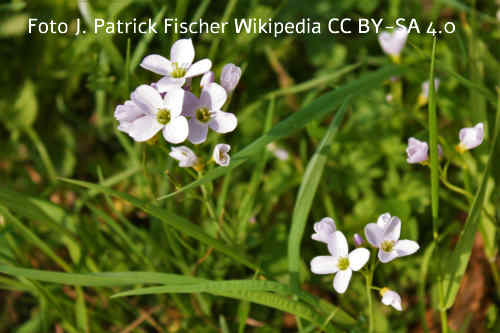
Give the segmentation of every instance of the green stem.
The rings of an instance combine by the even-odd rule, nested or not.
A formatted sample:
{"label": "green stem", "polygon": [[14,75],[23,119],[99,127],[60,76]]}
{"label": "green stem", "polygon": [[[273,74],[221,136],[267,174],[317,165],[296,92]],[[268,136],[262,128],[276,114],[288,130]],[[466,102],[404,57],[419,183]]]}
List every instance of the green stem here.
{"label": "green stem", "polygon": [[33,143],[38,151],[42,162],[44,165],[50,182],[53,183],[55,182],[57,177],[55,169],[47,150],[37,133],[32,127],[25,127],[25,132]]}
{"label": "green stem", "polygon": [[368,332],[371,333],[373,332],[374,325],[373,322],[373,308],[371,291],[372,287],[373,275],[373,270],[371,266],[369,270],[369,271],[365,277],[366,277],[366,290],[368,302],[368,312],[369,324],[369,328]]}
{"label": "green stem", "polygon": [[452,184],[448,181],[446,177],[442,176],[441,175],[441,180],[446,187],[455,192],[461,194],[467,198],[468,199],[472,200],[473,198],[472,194],[464,189],[461,188]]}

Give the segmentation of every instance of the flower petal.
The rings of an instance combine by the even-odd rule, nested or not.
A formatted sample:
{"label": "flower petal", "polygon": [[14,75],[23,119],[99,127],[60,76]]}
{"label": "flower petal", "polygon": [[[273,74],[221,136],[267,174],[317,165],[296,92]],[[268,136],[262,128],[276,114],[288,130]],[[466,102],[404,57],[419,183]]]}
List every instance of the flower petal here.
{"label": "flower petal", "polygon": [[384,232],[384,237],[383,235],[384,240],[388,240],[395,241],[399,240],[401,229],[401,220],[396,216],[395,216],[391,218],[391,222],[385,227]]}
{"label": "flower petal", "polygon": [[369,250],[368,250],[364,248],[360,248],[353,250],[348,256],[349,262],[349,266],[352,270],[357,271],[361,269],[367,262],[369,260],[370,254]]}
{"label": "flower petal", "polygon": [[212,62],[208,59],[202,59],[191,65],[187,71],[185,75],[187,78],[192,77],[204,74],[210,70],[212,66]]}
{"label": "flower petal", "polygon": [[129,134],[135,141],[142,142],[146,141],[152,138],[164,125],[159,124],[153,116],[147,115],[139,118],[130,124]]}
{"label": "flower petal", "polygon": [[377,220],[377,225],[384,229],[390,222],[391,220],[391,214],[389,213],[384,213],[379,216]]}
{"label": "flower petal", "polygon": [[407,240],[401,240],[395,243],[393,251],[397,252],[397,255],[401,257],[402,256],[406,256],[410,255],[414,253],[419,250],[419,245],[415,241]]}
{"label": "flower petal", "polygon": [[170,111],[171,119],[176,118],[181,115],[183,108],[184,101],[185,97],[185,90],[180,88],[176,89],[174,89],[168,92],[164,98],[164,102],[165,108],[169,110]]}
{"label": "flower petal", "polygon": [[348,269],[342,271],[338,271],[335,276],[333,283],[334,288],[338,293],[342,294],[347,290],[352,274],[352,270],[348,268]]}
{"label": "flower petal", "polygon": [[159,92],[152,87],[148,85],[140,85],[131,95],[132,100],[140,107],[148,112],[152,115],[155,115],[159,109],[163,108],[164,104],[163,105],[163,100]]}
{"label": "flower petal", "polygon": [[195,111],[199,108],[201,107],[200,100],[191,92],[185,89],[183,105],[182,114],[183,115],[187,117],[192,117],[195,115]]}
{"label": "flower petal", "polygon": [[312,259],[310,264],[311,268],[311,272],[315,274],[332,274],[337,272],[338,270],[338,259],[337,257],[329,256],[317,256]]}
{"label": "flower petal", "polygon": [[328,249],[331,255],[337,257],[347,257],[348,255],[348,246],[347,241],[343,233],[337,230],[334,234],[334,241],[328,243]]}
{"label": "flower petal", "polygon": [[170,61],[164,57],[160,55],[153,54],[153,55],[146,56],[143,60],[140,65],[143,68],[153,72],[157,74],[165,76],[169,74],[172,70],[172,65]]}
{"label": "flower petal", "polygon": [[370,223],[366,225],[364,230],[367,241],[373,246],[379,248],[383,240],[383,230],[378,224],[372,223]]}
{"label": "flower petal", "polygon": [[189,133],[188,138],[191,143],[195,144],[199,144],[205,142],[207,135],[208,129],[208,125],[200,123],[200,122],[193,118],[192,117],[189,121]]}
{"label": "flower petal", "polygon": [[238,121],[234,114],[221,111],[215,111],[212,116],[209,123],[210,128],[216,132],[222,134],[231,132],[237,127]]}
{"label": "flower petal", "polygon": [[165,126],[163,130],[163,136],[165,140],[171,143],[176,144],[180,143],[186,140],[188,136],[189,130],[188,122],[186,118],[182,116],[174,118],[167,124]]}
{"label": "flower petal", "polygon": [[216,83],[210,83],[207,87],[203,89],[200,98],[202,104],[206,106],[211,110],[220,110],[224,104],[227,98],[227,92],[223,87]]}
{"label": "flower petal", "polygon": [[195,52],[192,41],[191,39],[178,39],[172,46],[170,52],[170,61],[177,63],[177,65],[183,68],[187,68],[193,63],[195,56]]}
{"label": "flower petal", "polygon": [[390,252],[386,252],[381,249],[380,249],[378,253],[378,259],[383,263],[387,263],[393,260],[398,257],[398,255],[396,251],[394,250]]}
{"label": "flower petal", "polygon": [[185,78],[176,78],[168,77],[168,76],[163,78],[156,83],[157,89],[159,92],[163,93],[168,92],[172,90],[180,88],[185,84],[186,80]]}

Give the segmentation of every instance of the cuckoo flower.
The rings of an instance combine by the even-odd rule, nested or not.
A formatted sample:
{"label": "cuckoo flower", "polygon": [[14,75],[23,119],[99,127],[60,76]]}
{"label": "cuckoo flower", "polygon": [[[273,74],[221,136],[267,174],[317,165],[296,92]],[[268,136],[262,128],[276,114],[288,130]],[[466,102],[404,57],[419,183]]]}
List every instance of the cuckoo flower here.
{"label": "cuckoo flower", "polygon": [[214,82],[214,73],[211,71],[207,71],[202,77],[200,83],[200,87],[203,88],[209,85],[209,84]]}
{"label": "cuckoo flower", "polygon": [[277,147],[275,143],[273,142],[271,143],[270,143],[266,146],[267,150],[273,153],[275,157],[279,159],[279,160],[286,161],[289,159],[289,154],[287,150]]}
{"label": "cuckoo flower", "polygon": [[354,243],[357,247],[361,246],[364,242],[364,240],[361,235],[360,235],[357,233],[355,233],[353,237]]}
{"label": "cuckoo flower", "polygon": [[479,123],[471,128],[462,128],[459,133],[460,144],[457,146],[457,150],[461,153],[465,152],[467,150],[473,149],[481,144],[484,138],[484,127],[483,123]]}
{"label": "cuckoo flower", "polygon": [[118,106],[115,111],[115,117],[120,123],[118,129],[129,134],[136,141],[141,142],[146,141],[154,137],[157,132],[161,130],[166,141],[174,144],[183,142],[187,138],[189,129],[187,119],[181,115],[184,99],[184,90],[180,89],[175,89],[170,92],[163,98],[157,90],[150,86],[146,85],[140,85],[131,95],[132,100]]}
{"label": "cuckoo flower", "polygon": [[[428,144],[412,137],[408,141],[408,147],[406,150],[408,157],[407,162],[411,164],[420,163],[425,163],[428,159]],[[441,145],[438,144],[438,154],[440,158],[443,152]]]}
{"label": "cuckoo flower", "polygon": [[399,59],[399,56],[406,42],[408,34],[408,30],[405,28],[399,28],[391,33],[386,31],[381,32],[378,36],[378,40],[381,47],[385,53],[391,56],[395,59]]}
{"label": "cuckoo flower", "polygon": [[192,167],[196,165],[198,161],[197,157],[193,151],[187,147],[185,146],[181,146],[177,147],[172,147],[169,156],[179,161],[179,167]]}
{"label": "cuckoo flower", "polygon": [[241,75],[241,68],[231,63],[224,65],[220,77],[220,83],[222,87],[224,87],[228,93],[234,90],[236,87],[240,79]]}
{"label": "cuckoo flower", "polygon": [[397,216],[391,217],[390,213],[385,213],[378,218],[377,223],[370,223],[365,228],[365,235],[368,242],[374,247],[379,248],[378,255],[379,260],[383,263],[389,262],[397,258],[413,254],[419,249],[419,245],[415,242],[410,240],[400,240],[401,222]]}
{"label": "cuckoo flower", "polygon": [[311,271],[316,274],[335,274],[333,285],[334,289],[339,293],[344,293],[347,289],[352,275],[352,271],[358,271],[367,263],[370,253],[366,248],[357,248],[349,253],[347,241],[342,232],[337,231],[334,233],[335,241],[329,243],[328,249],[331,255],[329,256],[318,256],[312,259],[311,264]]}
{"label": "cuckoo flower", "polygon": [[313,227],[315,233],[310,237],[314,240],[322,242],[327,244],[335,240],[334,235],[336,231],[336,225],[333,219],[329,217],[326,217],[315,223]]}
{"label": "cuckoo flower", "polygon": [[237,125],[237,119],[234,114],[220,111],[227,98],[227,93],[221,86],[215,83],[210,83],[208,86],[203,88],[200,99],[197,99],[194,95],[189,92],[186,93],[188,97],[186,103],[185,114],[190,117],[189,124],[189,135],[188,139],[194,144],[198,144],[205,141],[209,127],[217,133],[227,133],[233,131]]}
{"label": "cuckoo flower", "polygon": [[144,58],[141,64],[142,67],[155,73],[164,76],[157,84],[160,91],[165,92],[171,89],[181,87],[185,84],[187,79],[203,74],[210,70],[212,64],[209,59],[203,59],[193,63],[195,56],[195,52],[192,41],[191,39],[180,39],[172,45],[170,52],[170,60],[164,57],[156,54],[150,55]]}
{"label": "cuckoo flower", "polygon": [[380,294],[382,297],[382,303],[386,305],[391,306],[397,310],[402,311],[402,303],[400,295],[394,291],[391,290],[387,288],[383,288],[380,290]]}
{"label": "cuckoo flower", "polygon": [[229,165],[230,161],[230,157],[228,153],[231,149],[230,145],[226,144],[217,144],[214,149],[212,157],[216,164],[223,167],[227,167]]}

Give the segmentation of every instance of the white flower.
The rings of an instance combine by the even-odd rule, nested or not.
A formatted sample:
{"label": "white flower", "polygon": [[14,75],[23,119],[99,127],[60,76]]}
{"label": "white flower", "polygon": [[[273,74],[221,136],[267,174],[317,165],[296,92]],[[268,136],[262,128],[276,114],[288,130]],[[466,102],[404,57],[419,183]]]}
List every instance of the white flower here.
{"label": "white flower", "polygon": [[212,157],[216,164],[221,165],[219,166],[225,167],[229,165],[230,161],[230,157],[228,153],[231,149],[230,145],[226,144],[217,144],[214,149]]}
{"label": "white flower", "polygon": [[[422,163],[428,160],[428,144],[412,137],[408,141],[408,147],[406,150],[408,156],[407,161],[408,163],[413,164],[418,163]],[[443,153],[441,145],[438,144],[438,155],[440,159]]]}
{"label": "white flower", "polygon": [[207,136],[208,127],[218,133],[227,133],[233,131],[237,125],[237,119],[235,115],[231,113],[224,112],[220,110],[224,104],[227,98],[227,93],[221,86],[216,83],[212,83],[202,89],[200,100],[198,99],[190,92],[186,92],[187,96],[186,101],[185,114],[190,117],[189,124],[189,135],[188,139],[194,144],[198,144],[204,142]]}
{"label": "white flower", "polygon": [[334,233],[335,241],[328,243],[336,245],[328,247],[331,256],[319,256],[312,259],[311,264],[311,271],[316,274],[336,274],[333,282],[333,286],[336,291],[341,294],[345,292],[349,284],[352,275],[352,271],[358,271],[365,265],[369,258],[370,252],[364,248],[358,248],[349,253],[347,241],[342,232],[337,231]]}
{"label": "white flower", "polygon": [[193,63],[195,56],[195,52],[192,41],[191,39],[180,39],[172,45],[170,52],[170,60],[162,56],[154,54],[144,58],[141,64],[142,67],[155,73],[164,76],[157,84],[160,91],[165,92],[171,89],[181,87],[186,83],[186,79],[203,74],[211,69],[212,64],[209,59],[203,59]]}
{"label": "white flower", "polygon": [[405,28],[399,28],[391,33],[386,31],[381,32],[378,36],[378,40],[384,52],[389,55],[397,57],[399,56],[406,42],[408,34],[408,30]]}
{"label": "white flower", "polygon": [[114,116],[120,122],[118,129],[128,134],[136,141],[141,142],[146,141],[154,137],[157,132],[161,130],[166,141],[176,144],[182,142],[187,138],[189,129],[187,119],[181,115],[184,99],[184,90],[180,89],[171,90],[163,99],[157,90],[147,85],[140,85],[131,95],[131,100],[122,105],[117,106]]}
{"label": "white flower", "polygon": [[382,297],[382,303],[386,305],[394,307],[397,311],[402,311],[402,303],[400,295],[394,291],[391,290],[387,288],[383,288],[379,291]]}
{"label": "white flower", "polygon": [[459,135],[460,143],[457,147],[457,150],[462,153],[467,150],[472,149],[480,145],[484,138],[484,127],[483,123],[479,123],[471,128],[463,128],[459,131]]}
{"label": "white flower", "polygon": [[241,75],[241,68],[231,63],[224,65],[220,77],[221,86],[225,88],[227,92],[230,92],[234,90],[238,83],[240,79]]}
{"label": "white flower", "polygon": [[181,146],[177,147],[172,147],[169,156],[179,161],[179,167],[191,167],[195,166],[198,160],[196,155],[195,154],[192,150],[185,146]]}
{"label": "white flower", "polygon": [[311,237],[314,240],[322,242],[327,244],[330,242],[335,241],[334,235],[336,231],[336,225],[333,219],[329,217],[326,217],[315,223],[314,224],[313,228],[315,232]]}
{"label": "white flower", "polygon": [[207,71],[202,77],[200,83],[200,87],[202,88],[208,86],[209,84],[214,82],[214,73],[211,71]]}
{"label": "white flower", "polygon": [[391,217],[390,213],[385,213],[378,218],[377,223],[370,223],[365,228],[365,234],[366,238],[371,245],[379,249],[378,256],[379,260],[383,263],[387,263],[397,258],[413,254],[419,249],[419,245],[415,242],[410,240],[399,240],[401,229],[401,221],[397,216]]}
{"label": "white flower", "polygon": [[[427,100],[428,98],[429,92],[429,88],[430,84],[429,81],[424,81],[426,82],[422,83],[421,89],[422,89],[421,93]],[[436,93],[440,84],[440,80],[436,78],[434,81],[434,85],[435,91]]]}

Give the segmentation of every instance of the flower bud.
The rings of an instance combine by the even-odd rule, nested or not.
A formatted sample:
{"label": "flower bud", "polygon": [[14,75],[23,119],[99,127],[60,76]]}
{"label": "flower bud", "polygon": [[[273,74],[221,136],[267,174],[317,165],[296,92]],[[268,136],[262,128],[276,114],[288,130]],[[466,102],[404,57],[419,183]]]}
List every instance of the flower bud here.
{"label": "flower bud", "polygon": [[315,223],[313,227],[315,232],[311,237],[314,240],[318,241],[329,244],[328,243],[333,240],[334,234],[336,231],[336,225],[333,219],[329,217],[326,217]]}
{"label": "flower bud", "polygon": [[231,63],[224,65],[220,77],[220,84],[225,88],[227,92],[230,92],[234,90],[238,83],[240,79],[241,75],[241,68]]}
{"label": "flower bud", "polygon": [[230,145],[226,144],[217,144],[214,149],[212,157],[216,164],[217,164],[224,167],[228,166],[230,163],[230,157],[228,153],[231,149]]}
{"label": "flower bud", "polygon": [[380,290],[380,294],[382,297],[382,303],[386,305],[391,306],[397,310],[402,311],[402,303],[400,295],[397,292],[393,291],[386,287],[385,287]]}
{"label": "flower bud", "polygon": [[362,237],[362,236],[357,233],[355,233],[353,237],[355,245],[359,247],[360,246],[362,245],[364,241]]}

